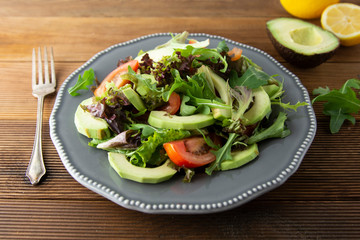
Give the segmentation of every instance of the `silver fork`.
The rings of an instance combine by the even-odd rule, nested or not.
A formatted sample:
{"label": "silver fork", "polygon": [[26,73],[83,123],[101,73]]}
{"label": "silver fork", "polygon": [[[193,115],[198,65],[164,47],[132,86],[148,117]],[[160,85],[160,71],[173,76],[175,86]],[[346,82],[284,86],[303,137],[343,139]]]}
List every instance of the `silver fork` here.
{"label": "silver fork", "polygon": [[[26,174],[32,184],[38,184],[42,176],[46,173],[46,169],[44,164],[42,150],[42,123],[43,107],[43,103],[45,96],[51,93],[55,92],[56,83],[54,63],[53,52],[52,48],[50,48],[50,65],[51,79],[49,73],[49,69],[47,51],[46,46],[44,49],[44,71],[42,68],[41,52],[41,48],[39,46],[38,53],[38,71],[36,71],[36,52],[35,48],[33,49],[32,60],[32,95],[38,98],[37,113],[37,117],[35,137],[34,142],[32,153],[29,164],[27,169]],[[38,78],[36,77],[36,73],[38,73]]]}

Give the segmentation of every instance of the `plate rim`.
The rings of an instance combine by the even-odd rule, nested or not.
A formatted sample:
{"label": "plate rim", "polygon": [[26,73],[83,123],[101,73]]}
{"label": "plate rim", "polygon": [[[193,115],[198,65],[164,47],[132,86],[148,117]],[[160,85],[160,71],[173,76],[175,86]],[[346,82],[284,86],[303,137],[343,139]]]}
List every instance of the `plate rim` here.
{"label": "plate rim", "polygon": [[213,39],[223,40],[231,44],[259,53],[274,63],[279,68],[291,77],[295,82],[301,92],[304,99],[308,104],[306,110],[309,117],[309,128],[306,136],[298,147],[293,157],[288,166],[284,169],[279,170],[279,174],[273,178],[239,193],[235,196],[222,202],[206,203],[162,203],[156,204],[138,200],[126,198],[120,193],[102,184],[97,182],[81,173],[81,170],[76,169],[72,164],[59,138],[56,133],[56,121],[55,116],[60,106],[63,95],[67,93],[65,87],[70,80],[82,71],[99,57],[111,51],[116,48],[132,44],[150,38],[166,36],[171,36],[171,33],[156,33],[145,35],[134,39],[113,45],[97,53],[69,75],[64,81],[59,89],[49,120],[50,132],[50,136],[64,166],[71,176],[82,185],[91,190],[125,208],[147,213],[168,214],[201,214],[218,212],[228,210],[239,206],[282,185],[292,175],[297,171],[305,155],[316,135],[317,125],[315,113],[312,107],[308,91],[297,76],[290,71],[274,58],[266,52],[255,47],[232,40],[221,36],[204,33],[190,33],[189,36],[194,37],[205,37]]}

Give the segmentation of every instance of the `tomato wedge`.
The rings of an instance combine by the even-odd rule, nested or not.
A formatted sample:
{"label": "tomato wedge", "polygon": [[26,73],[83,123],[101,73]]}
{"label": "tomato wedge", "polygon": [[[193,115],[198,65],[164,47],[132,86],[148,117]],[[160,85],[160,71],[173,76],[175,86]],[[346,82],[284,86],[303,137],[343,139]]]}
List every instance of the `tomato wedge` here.
{"label": "tomato wedge", "polygon": [[94,94],[96,96],[101,96],[106,90],[106,84],[112,81],[114,82],[116,87],[121,87],[131,82],[129,80],[121,78],[121,75],[128,72],[128,66],[130,66],[136,72],[139,66],[139,62],[136,60],[132,60],[128,62],[121,65],[108,74],[98,87],[95,89]]}
{"label": "tomato wedge", "polygon": [[216,160],[216,156],[210,151],[210,147],[206,143],[203,137],[192,137],[188,138],[174,141],[163,144],[163,146],[171,161],[178,166],[183,167],[190,168],[194,168],[203,166],[212,162]]}
{"label": "tomato wedge", "polygon": [[189,44],[193,44],[199,42],[197,40],[193,39],[189,39]]}
{"label": "tomato wedge", "polygon": [[160,110],[165,111],[172,115],[176,113],[179,109],[181,104],[181,100],[179,94],[178,94],[174,92],[170,95],[168,102],[165,106],[161,107]]}
{"label": "tomato wedge", "polygon": [[242,54],[242,52],[243,50],[239,48],[235,47],[231,50],[227,52],[229,53],[226,53],[231,57],[231,61],[236,61],[240,59]]}

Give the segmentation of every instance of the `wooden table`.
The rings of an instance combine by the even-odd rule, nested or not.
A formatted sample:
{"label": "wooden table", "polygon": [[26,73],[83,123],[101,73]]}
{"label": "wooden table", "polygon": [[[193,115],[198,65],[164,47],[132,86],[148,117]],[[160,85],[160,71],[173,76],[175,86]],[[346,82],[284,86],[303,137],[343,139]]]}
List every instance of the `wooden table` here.
{"label": "wooden table", "polygon": [[[52,95],[46,98],[44,107],[43,148],[47,174],[40,185],[32,186],[26,178],[25,173],[32,149],[35,126],[37,101],[31,94],[31,54],[33,46],[54,46],[56,73],[59,87],[70,74],[96,53],[114,44],[157,32],[180,32],[184,30],[218,35],[256,47],[267,52],[298,76],[309,92],[320,85],[338,89],[347,79],[357,77],[360,73],[360,45],[353,47],[341,47],[333,58],[320,66],[310,69],[299,69],[284,61],[275,50],[266,34],[265,23],[270,19],[289,16],[283,9],[278,0],[264,1],[256,0],[246,1],[228,0],[222,1],[198,0],[98,1],[35,0],[31,1],[22,0],[12,1],[0,0],[0,72],[1,76],[0,119],[0,239],[94,239],[117,238],[128,239],[145,238],[184,239],[247,239],[268,238],[303,239],[355,238],[360,236],[360,127],[347,122],[337,135],[330,134],[328,126],[330,120],[322,114],[322,104],[315,104],[318,126],[316,137],[297,172],[282,186],[238,208],[225,212],[208,215],[152,215],[125,209],[85,188],[74,180],[65,169],[50,138],[48,121],[56,95]],[[319,20],[311,20],[314,24],[319,24]]]}

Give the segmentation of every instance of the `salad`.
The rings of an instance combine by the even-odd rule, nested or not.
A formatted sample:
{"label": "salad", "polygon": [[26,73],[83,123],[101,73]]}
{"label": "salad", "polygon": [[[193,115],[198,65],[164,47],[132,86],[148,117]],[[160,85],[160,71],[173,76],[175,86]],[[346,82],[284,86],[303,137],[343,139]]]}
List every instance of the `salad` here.
{"label": "salad", "polygon": [[[269,138],[284,138],[290,134],[290,130],[286,127],[287,111],[306,105],[305,101],[294,104],[281,102],[284,92],[282,80],[276,75],[272,76],[263,71],[261,67],[245,56],[240,48],[235,47],[230,50],[225,41],[219,42],[217,48],[209,48],[210,40],[200,41],[188,39],[189,33],[184,32],[173,37],[167,42],[145,52],[141,50],[136,57],[129,56],[125,59],[120,59],[117,67],[100,83],[93,87],[94,96],[81,102],[76,111],[74,119],[77,131],[90,139],[89,146],[108,151],[108,159],[110,164],[121,177],[143,183],[158,183],[169,179],[178,172],[183,173],[185,182],[190,182],[195,174],[206,174],[211,175],[218,171],[224,171],[238,168],[257,158],[259,154],[258,143]],[[75,96],[97,81],[94,70],[89,68],[79,78],[76,84],[68,90],[70,94]]]}

